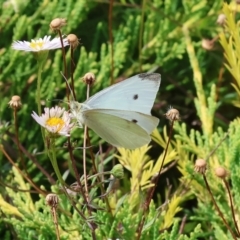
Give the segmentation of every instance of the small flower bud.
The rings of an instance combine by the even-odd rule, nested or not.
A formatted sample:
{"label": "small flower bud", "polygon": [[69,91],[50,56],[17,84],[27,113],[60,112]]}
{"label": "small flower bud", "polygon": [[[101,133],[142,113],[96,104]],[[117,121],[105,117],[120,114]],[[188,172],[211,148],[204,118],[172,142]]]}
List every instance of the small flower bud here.
{"label": "small flower bud", "polygon": [[226,178],[228,174],[225,168],[221,167],[217,167],[215,170],[215,175],[220,178],[222,179]]}
{"label": "small flower bud", "polygon": [[114,177],[118,179],[122,179],[124,175],[124,173],[123,168],[121,164],[118,164],[116,165],[112,168],[111,173]]}
{"label": "small flower bud", "polygon": [[76,49],[76,48],[79,44],[79,40],[75,34],[69,34],[67,37],[67,39],[71,48]]}
{"label": "small flower bud", "polygon": [[203,159],[197,159],[195,163],[195,165],[194,170],[199,173],[203,173],[201,174],[205,173],[207,164],[205,160]]}
{"label": "small flower bud", "polygon": [[89,85],[91,85],[95,82],[96,78],[95,80],[95,75],[93,73],[89,72],[90,73],[86,73],[83,78],[83,82],[84,82]]}
{"label": "small flower bud", "polygon": [[56,208],[58,206],[59,200],[58,196],[55,194],[48,194],[45,199],[46,200],[46,204],[53,208]]}
{"label": "small flower bud", "polygon": [[66,25],[67,21],[66,19],[61,18],[57,18],[53,20],[52,20],[49,26],[50,26],[51,30],[56,31],[56,30],[60,30],[62,27]]}
{"label": "small flower bud", "polygon": [[10,107],[16,109],[20,109],[22,105],[21,100],[21,98],[19,96],[15,95],[14,95],[9,103],[8,103]]}
{"label": "small flower bud", "polygon": [[226,18],[225,14],[219,14],[216,23],[217,21],[217,24],[221,25],[221,26],[225,24],[226,20]]}
{"label": "small flower bud", "polygon": [[214,46],[214,41],[209,39],[202,39],[202,48],[204,48],[204,49],[209,51],[212,50],[213,50]]}
{"label": "small flower bud", "polygon": [[166,114],[165,113],[166,118],[170,120],[172,123],[172,121],[176,121],[180,120],[180,115],[178,110],[171,107],[170,107]]}

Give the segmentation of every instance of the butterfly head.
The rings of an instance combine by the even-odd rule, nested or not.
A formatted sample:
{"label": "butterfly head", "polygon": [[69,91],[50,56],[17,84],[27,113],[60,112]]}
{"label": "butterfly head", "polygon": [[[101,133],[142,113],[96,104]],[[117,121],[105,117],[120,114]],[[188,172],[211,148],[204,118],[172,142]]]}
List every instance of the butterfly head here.
{"label": "butterfly head", "polygon": [[82,127],[81,116],[82,108],[82,104],[76,101],[70,101],[70,103],[69,104],[71,113],[70,114],[71,118],[76,120],[80,126],[81,127]]}

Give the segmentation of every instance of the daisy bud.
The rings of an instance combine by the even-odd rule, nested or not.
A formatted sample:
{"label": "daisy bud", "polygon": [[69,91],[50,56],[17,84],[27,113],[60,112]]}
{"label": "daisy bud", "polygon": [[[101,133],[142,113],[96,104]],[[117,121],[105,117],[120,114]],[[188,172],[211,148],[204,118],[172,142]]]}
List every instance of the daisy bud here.
{"label": "daisy bud", "polygon": [[20,109],[22,105],[21,100],[21,98],[19,96],[15,95],[14,95],[9,103],[8,103],[10,107],[16,109]]}
{"label": "daisy bud", "polygon": [[221,25],[221,26],[225,24],[226,20],[226,18],[225,14],[222,14],[218,15],[218,18],[216,22],[217,22],[217,24]]}
{"label": "daisy bud", "polygon": [[221,167],[217,167],[215,170],[215,175],[220,178],[222,179],[226,178],[228,174],[225,168]]}
{"label": "daisy bud", "polygon": [[74,34],[69,34],[67,37],[67,39],[69,43],[70,47],[72,47],[73,49],[77,49],[75,48],[79,45],[79,41],[76,35]]}
{"label": "daisy bud", "polygon": [[180,115],[178,110],[171,107],[170,107],[166,114],[165,113],[166,118],[170,120],[172,123],[172,121],[176,121],[180,120]]}
{"label": "daisy bud", "polygon": [[95,80],[95,75],[93,73],[89,72],[90,73],[86,73],[83,78],[83,82],[84,82],[89,85],[91,85],[95,82],[96,78]]}
{"label": "daisy bud", "polygon": [[205,160],[203,159],[197,159],[195,163],[195,165],[194,170],[199,173],[203,173],[201,174],[205,173],[207,164]]}
{"label": "daisy bud", "polygon": [[214,41],[207,39],[202,39],[202,48],[204,48],[204,49],[209,51],[213,49],[214,47]]}
{"label": "daisy bud", "polygon": [[58,196],[55,194],[48,194],[45,199],[46,200],[46,204],[53,208],[56,208],[58,206],[59,200]]}
{"label": "daisy bud", "polygon": [[49,26],[50,26],[51,30],[54,31],[59,30],[64,26],[66,25],[67,21],[66,19],[61,18],[57,18],[53,20],[52,20]]}
{"label": "daisy bud", "polygon": [[122,179],[124,175],[124,173],[123,168],[121,164],[118,164],[116,165],[112,168],[111,173],[115,178]]}

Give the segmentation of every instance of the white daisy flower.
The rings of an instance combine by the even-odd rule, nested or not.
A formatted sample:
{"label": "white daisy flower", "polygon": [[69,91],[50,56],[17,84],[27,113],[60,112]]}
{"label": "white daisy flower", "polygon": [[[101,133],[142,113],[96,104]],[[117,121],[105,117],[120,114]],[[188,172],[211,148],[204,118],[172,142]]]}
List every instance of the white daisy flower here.
{"label": "white daisy flower", "polygon": [[[30,52],[35,52],[46,51],[61,48],[61,42],[59,37],[54,39],[50,40],[51,36],[45,36],[43,39],[41,38],[37,40],[31,40],[31,42],[25,41],[14,41],[13,45],[12,43],[12,48],[16,50],[20,50]],[[64,37],[63,42],[64,47],[69,45],[69,43],[67,39],[65,38]]]}
{"label": "white daisy flower", "polygon": [[69,113],[63,108],[61,108],[57,106],[50,108],[44,108],[44,113],[40,116],[38,116],[34,111],[31,115],[35,120],[35,121],[43,127],[50,133],[56,135],[70,136],[70,132],[72,128],[74,125],[74,123],[71,123],[71,119]]}

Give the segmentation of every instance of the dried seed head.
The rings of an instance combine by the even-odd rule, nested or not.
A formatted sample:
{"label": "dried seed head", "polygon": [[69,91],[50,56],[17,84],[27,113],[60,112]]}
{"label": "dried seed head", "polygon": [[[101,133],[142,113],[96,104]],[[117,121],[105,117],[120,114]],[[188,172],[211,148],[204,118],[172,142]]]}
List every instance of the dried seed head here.
{"label": "dried seed head", "polygon": [[204,48],[204,49],[209,51],[212,50],[213,50],[214,46],[214,41],[212,40],[206,39],[202,39],[202,48]]}
{"label": "dried seed head", "polygon": [[22,105],[21,100],[21,98],[19,96],[15,95],[14,95],[9,103],[8,103],[10,107],[16,109],[20,109]]}
{"label": "dried seed head", "polygon": [[166,118],[170,120],[171,122],[180,120],[180,115],[178,110],[171,107],[170,107],[166,114],[165,113]]}
{"label": "dried seed head", "polygon": [[58,196],[55,194],[48,194],[45,199],[46,200],[46,204],[53,208],[56,208],[58,206],[59,200]]}
{"label": "dried seed head", "polygon": [[83,78],[83,80],[86,84],[91,85],[95,82],[96,78],[95,80],[95,75],[93,73],[89,72],[90,73],[86,73]]}
{"label": "dried seed head", "polygon": [[203,173],[201,174],[205,173],[207,165],[206,161],[203,159],[197,159],[195,163],[195,165],[194,170],[199,173]]}
{"label": "dried seed head", "polygon": [[52,20],[49,26],[50,26],[51,30],[56,31],[56,30],[60,30],[62,27],[66,25],[67,21],[66,19],[61,18],[57,18],[53,20]]}
{"label": "dried seed head", "polygon": [[79,44],[79,40],[75,34],[69,34],[67,37],[67,39],[71,48],[76,49],[76,48]]}
{"label": "dried seed head", "polygon": [[215,170],[215,175],[220,178],[222,179],[226,178],[228,174],[226,169],[222,167],[217,167]]}
{"label": "dried seed head", "polygon": [[124,175],[123,166],[120,164],[115,165],[112,169],[111,172],[111,173],[115,178],[122,179]]}
{"label": "dried seed head", "polygon": [[240,4],[240,0],[236,0],[234,1],[238,4]]}
{"label": "dried seed head", "polygon": [[226,20],[226,15],[224,14],[219,14],[216,23],[217,21],[217,24],[221,25],[221,26],[225,24]]}

